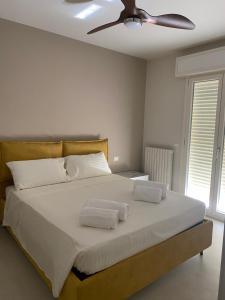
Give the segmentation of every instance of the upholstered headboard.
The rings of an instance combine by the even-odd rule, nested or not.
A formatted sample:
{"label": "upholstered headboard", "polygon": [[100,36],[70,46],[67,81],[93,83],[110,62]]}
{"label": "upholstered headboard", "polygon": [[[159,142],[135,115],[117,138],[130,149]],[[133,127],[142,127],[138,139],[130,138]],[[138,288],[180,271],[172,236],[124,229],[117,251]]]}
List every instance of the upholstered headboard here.
{"label": "upholstered headboard", "polygon": [[3,213],[3,209],[5,196],[5,188],[13,183],[11,174],[6,164],[7,162],[11,161],[26,160],[30,160],[48,158],[53,158],[60,157],[77,154],[78,155],[94,153],[103,152],[108,160],[108,139],[101,139],[103,140],[79,141],[68,141],[52,142],[40,141],[42,142],[34,141],[0,141],[0,222],[1,220],[1,214]]}

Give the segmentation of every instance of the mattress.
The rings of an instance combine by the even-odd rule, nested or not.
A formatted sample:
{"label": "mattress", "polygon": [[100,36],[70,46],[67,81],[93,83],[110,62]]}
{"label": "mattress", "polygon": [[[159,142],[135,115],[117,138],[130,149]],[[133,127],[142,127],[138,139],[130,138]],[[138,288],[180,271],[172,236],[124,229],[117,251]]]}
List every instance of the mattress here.
{"label": "mattress", "polygon": [[[16,191],[14,187],[8,187],[5,213],[3,225],[11,227],[14,233],[22,245],[52,282],[54,297],[58,296],[65,280],[73,266],[81,272],[87,274],[93,274],[111,266],[116,263],[165,240],[195,225],[203,220],[205,215],[205,205],[201,202],[174,192],[168,192],[167,198],[159,204],[155,204],[138,201],[134,201],[133,194],[133,181],[117,175],[108,175],[48,186],[41,187],[20,191]],[[95,198],[125,202],[129,204],[129,216],[127,222],[121,222],[115,230],[106,230],[80,226],[78,218],[80,210],[86,201],[91,198]]]}

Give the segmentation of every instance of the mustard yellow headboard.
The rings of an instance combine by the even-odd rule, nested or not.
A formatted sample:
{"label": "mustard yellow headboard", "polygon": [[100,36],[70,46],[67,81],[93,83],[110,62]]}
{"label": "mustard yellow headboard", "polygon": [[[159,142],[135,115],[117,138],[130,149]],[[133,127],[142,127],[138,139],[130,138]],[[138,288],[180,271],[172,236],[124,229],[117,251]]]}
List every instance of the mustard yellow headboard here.
{"label": "mustard yellow headboard", "polygon": [[108,139],[101,139],[103,140],[79,141],[70,141],[50,142],[42,141],[44,142],[22,141],[0,141],[0,199],[5,199],[5,189],[7,186],[12,184],[12,177],[6,163],[10,161],[27,160],[61,157],[71,155],[78,155],[94,153],[103,152],[108,159]]}
{"label": "mustard yellow headboard", "polygon": [[102,152],[104,153],[108,161],[108,140],[106,139],[102,140],[86,141],[63,141],[63,157],[65,157],[71,155],[78,155],[95,153]]}

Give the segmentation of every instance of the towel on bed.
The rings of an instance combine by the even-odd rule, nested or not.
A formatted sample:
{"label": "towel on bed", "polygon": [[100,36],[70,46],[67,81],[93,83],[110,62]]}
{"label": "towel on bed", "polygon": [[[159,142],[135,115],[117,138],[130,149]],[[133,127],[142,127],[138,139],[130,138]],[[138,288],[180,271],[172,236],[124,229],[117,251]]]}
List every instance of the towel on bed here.
{"label": "towel on bed", "polygon": [[119,220],[118,215],[119,214],[118,210],[106,209],[102,208],[88,207],[83,207],[81,210],[79,217],[79,221],[82,226],[88,226],[97,228],[110,229],[115,229],[117,225]]}
{"label": "towel on bed", "polygon": [[151,187],[157,189],[161,189],[162,191],[162,199],[165,199],[167,196],[167,192],[169,188],[168,184],[163,183],[154,181],[139,180],[135,180],[134,183],[134,190],[136,186],[142,186]]}
{"label": "towel on bed", "polygon": [[137,201],[144,201],[154,203],[160,203],[160,202],[162,199],[162,189],[149,186],[141,185],[136,185],[134,189],[134,199]]}
{"label": "towel on bed", "polygon": [[128,204],[124,202],[119,202],[110,200],[92,199],[91,199],[86,202],[85,206],[97,208],[101,208],[117,210],[119,211],[119,220],[122,221],[126,221],[126,220],[128,216],[129,208]]}

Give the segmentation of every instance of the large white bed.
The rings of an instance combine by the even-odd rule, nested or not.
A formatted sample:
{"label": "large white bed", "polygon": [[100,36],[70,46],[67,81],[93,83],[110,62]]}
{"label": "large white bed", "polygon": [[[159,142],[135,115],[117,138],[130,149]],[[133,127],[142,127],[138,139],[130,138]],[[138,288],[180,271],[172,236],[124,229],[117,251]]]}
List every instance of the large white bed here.
{"label": "large white bed", "polygon": [[[59,184],[18,191],[12,186],[7,188],[7,194],[4,221],[4,225],[10,226],[12,230],[23,247],[32,257],[40,268],[44,271],[47,277],[51,280],[54,296],[58,296],[73,265],[78,270],[86,274],[93,274],[111,266],[120,261],[167,239],[203,221],[205,214],[205,207],[203,203],[173,192],[168,192],[167,198],[159,204],[153,204],[133,200],[133,181],[117,175],[108,175]],[[98,229],[80,226],[78,219],[80,210],[86,201],[94,198],[98,198],[108,200],[123,201],[129,204],[129,216],[127,222],[121,222],[115,230]]]}

